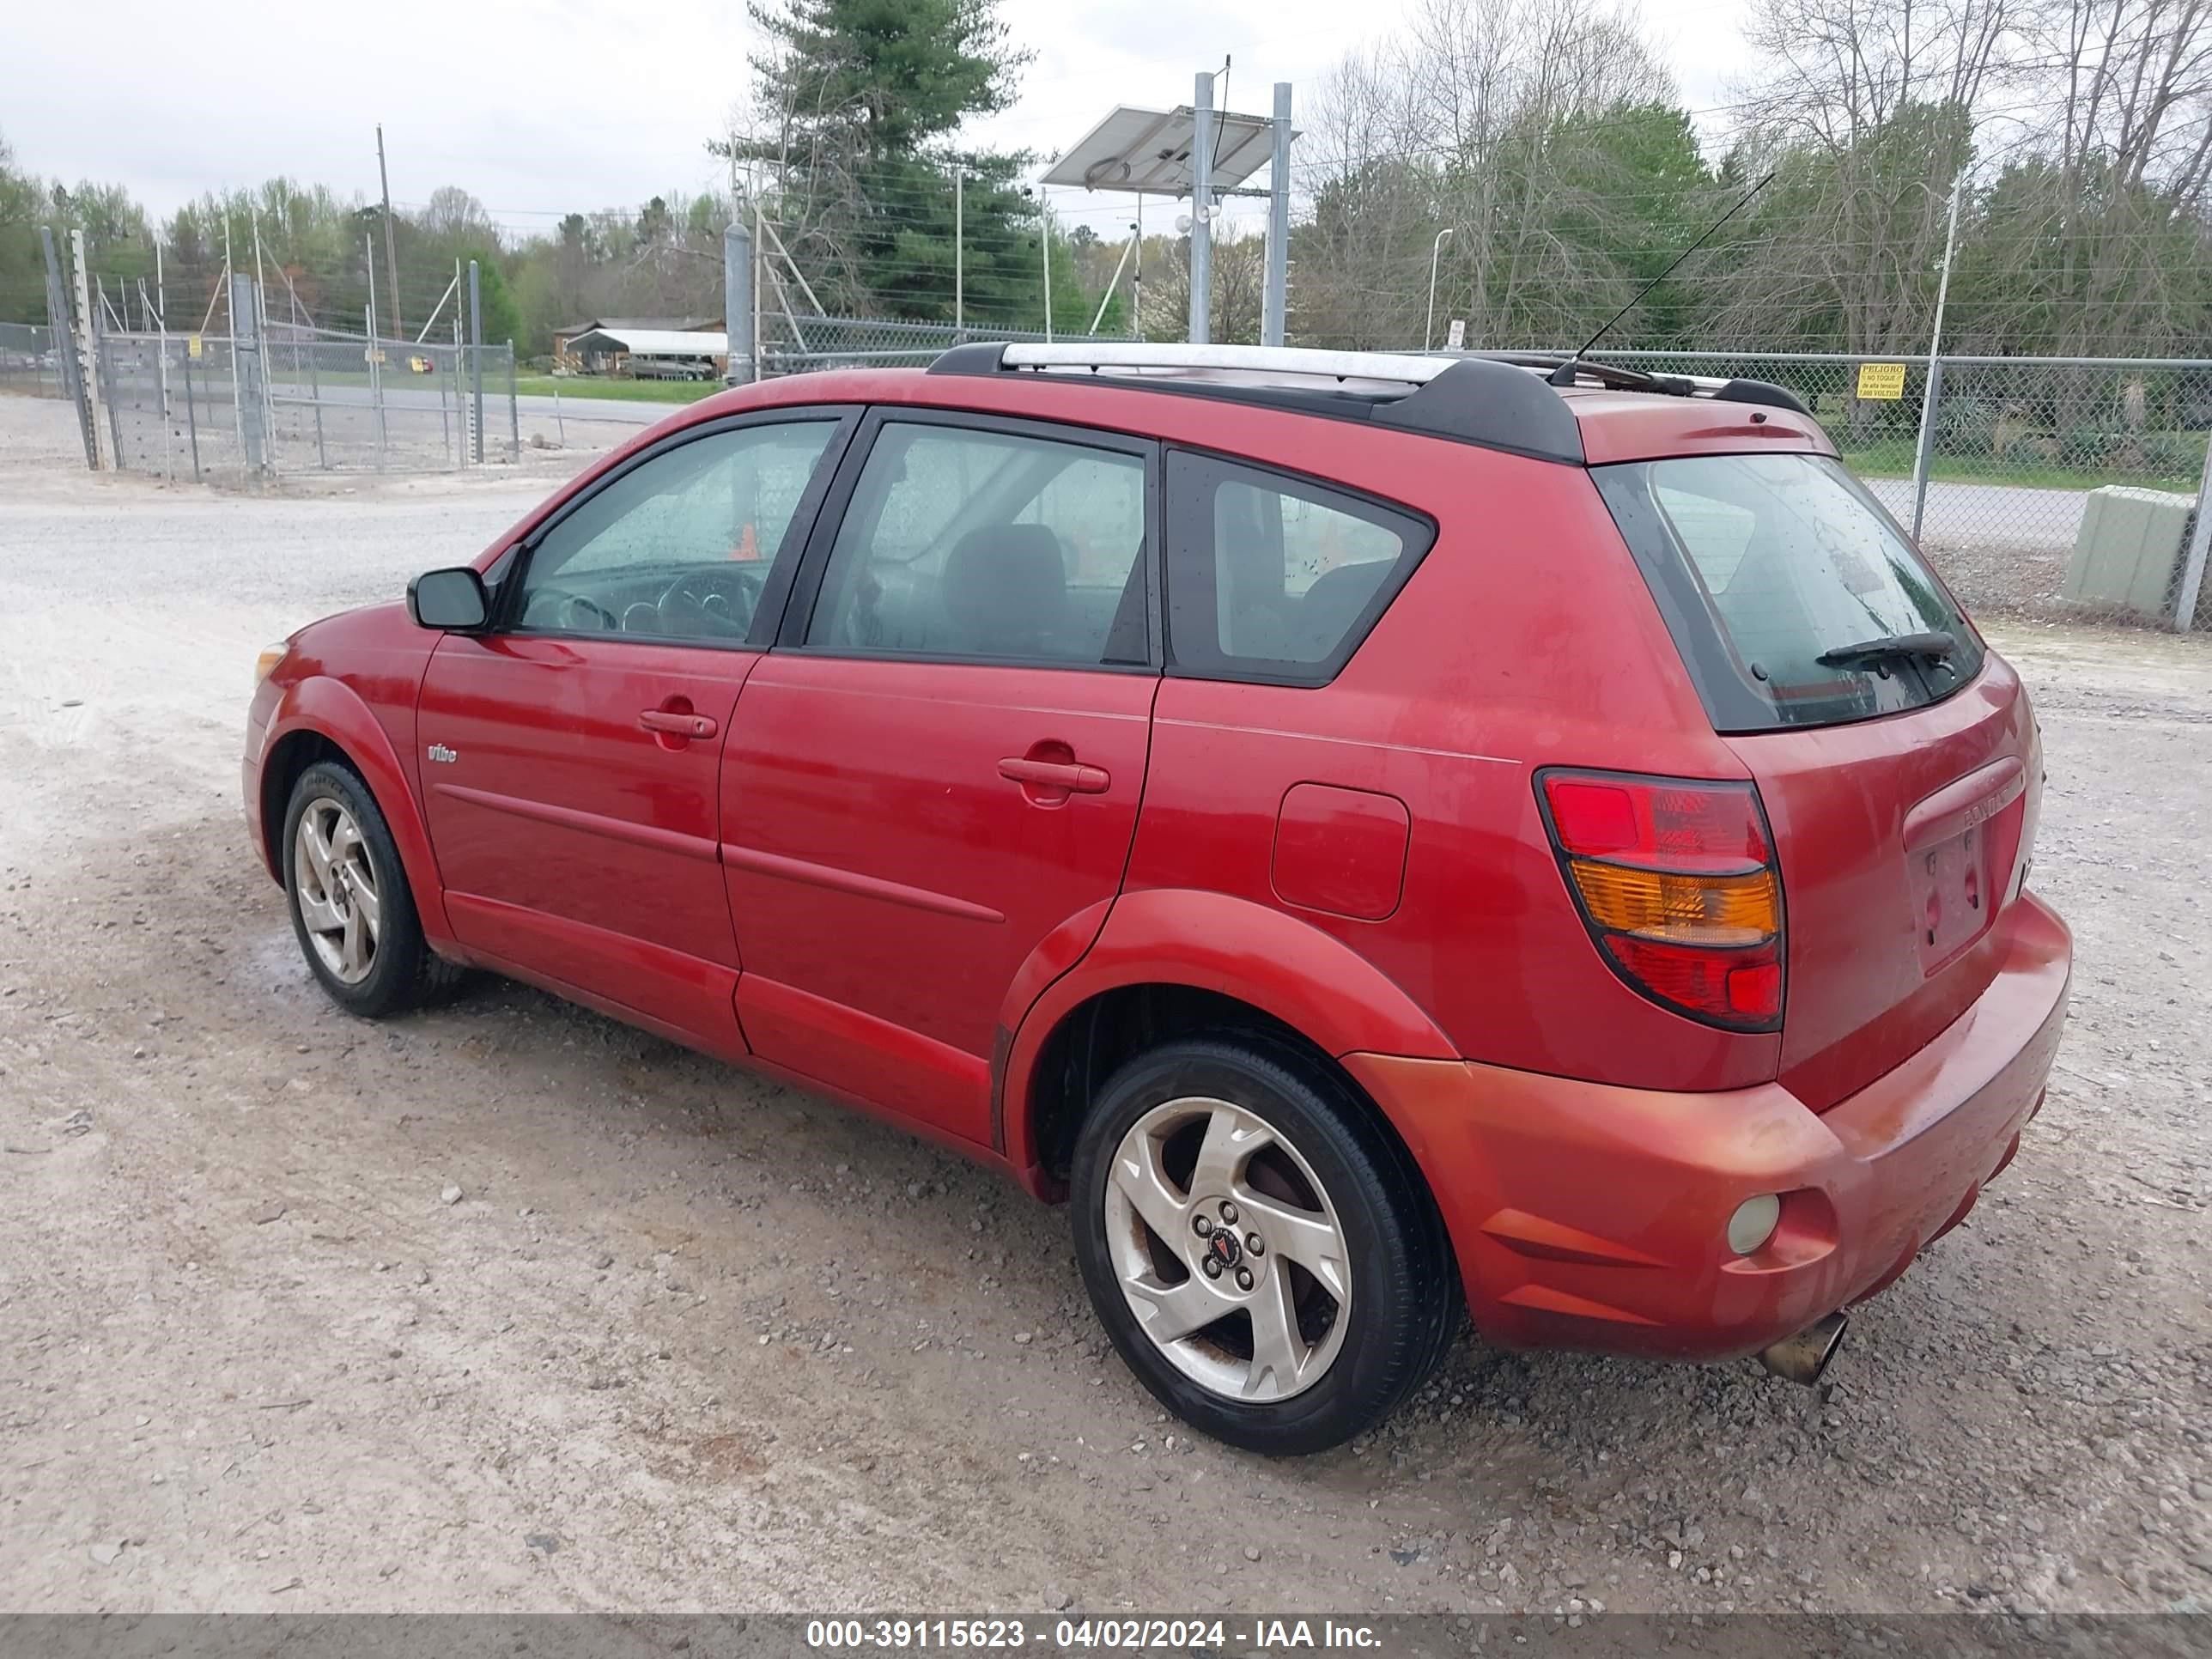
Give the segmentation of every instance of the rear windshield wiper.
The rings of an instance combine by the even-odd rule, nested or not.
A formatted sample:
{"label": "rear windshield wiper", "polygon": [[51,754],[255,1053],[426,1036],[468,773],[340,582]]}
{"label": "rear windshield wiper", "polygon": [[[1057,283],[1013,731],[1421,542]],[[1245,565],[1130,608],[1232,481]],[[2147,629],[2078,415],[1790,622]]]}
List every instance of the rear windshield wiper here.
{"label": "rear windshield wiper", "polygon": [[1948,633],[1924,632],[1882,637],[1839,647],[1821,653],[1814,659],[1824,667],[1855,667],[1913,659],[1947,659],[1958,649],[1958,641]]}

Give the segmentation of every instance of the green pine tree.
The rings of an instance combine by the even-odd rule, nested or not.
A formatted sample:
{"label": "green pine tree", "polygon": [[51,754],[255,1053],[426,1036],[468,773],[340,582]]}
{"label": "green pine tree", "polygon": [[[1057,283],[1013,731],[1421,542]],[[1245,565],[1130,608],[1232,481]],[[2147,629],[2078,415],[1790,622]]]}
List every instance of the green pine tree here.
{"label": "green pine tree", "polygon": [[708,149],[763,170],[765,205],[784,243],[831,310],[931,320],[951,318],[955,283],[955,171],[963,175],[961,247],[968,318],[979,322],[1033,325],[1042,319],[1036,207],[1017,181],[1026,155],[955,151],[951,140],[964,121],[1006,109],[1014,99],[1017,73],[1033,54],[1012,45],[994,0],[755,0],[750,11],[770,46],[753,58],[757,127]]}

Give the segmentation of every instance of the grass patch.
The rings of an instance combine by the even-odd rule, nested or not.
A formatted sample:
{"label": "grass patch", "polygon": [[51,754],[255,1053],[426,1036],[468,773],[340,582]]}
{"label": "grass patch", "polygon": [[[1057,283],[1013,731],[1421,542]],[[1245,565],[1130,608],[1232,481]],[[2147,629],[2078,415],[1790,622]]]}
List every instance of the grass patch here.
{"label": "grass patch", "polygon": [[565,401],[610,400],[689,404],[723,390],[719,381],[691,381],[643,380],[523,374],[518,378],[516,390],[520,395],[547,397],[557,393]]}
{"label": "grass patch", "polygon": [[[2076,468],[2025,459],[2017,462],[1993,458],[1938,454],[1931,459],[1930,477],[1933,481],[2083,490],[2106,485],[2124,485],[2192,494],[2198,482],[2197,471],[2130,472],[2116,468]],[[1913,475],[1917,443],[1910,437],[1881,440],[1860,448],[1843,447],[1842,459],[1855,473],[1865,477],[1910,479]]]}

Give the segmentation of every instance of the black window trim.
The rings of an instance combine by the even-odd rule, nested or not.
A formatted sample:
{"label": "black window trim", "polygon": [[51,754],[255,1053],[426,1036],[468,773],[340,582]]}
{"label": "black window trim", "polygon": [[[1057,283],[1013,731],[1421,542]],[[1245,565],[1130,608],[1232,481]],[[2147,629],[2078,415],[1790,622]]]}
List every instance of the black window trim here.
{"label": "black window trim", "polygon": [[[779,652],[842,660],[1024,668],[1158,676],[1163,671],[1164,628],[1161,534],[1162,447],[1155,440],[1115,429],[1063,422],[921,405],[885,404],[869,407],[843,453],[827,497],[815,518],[773,647]],[[861,651],[807,642],[806,635],[812,623],[831,552],[870,456],[887,425],[930,425],[1005,434],[1134,456],[1144,464],[1144,568],[1146,590],[1147,656],[1146,662],[1085,662],[1056,658],[892,651]]]}
{"label": "black window trim", "polygon": [[[1319,689],[1331,684],[1350,664],[1439,539],[1442,526],[1435,517],[1419,508],[1344,482],[1232,452],[1182,443],[1163,446],[1161,479],[1164,515],[1167,468],[1178,454],[1286,481],[1296,493],[1328,507],[1328,497],[1367,507],[1425,530],[1426,538],[1416,551],[1401,556],[1333,654],[1310,666],[1271,670],[1243,666],[1228,660],[1219,668],[1188,665],[1176,661],[1171,634],[1166,624],[1167,605],[1164,592],[1161,604],[1168,677],[1222,683],[1274,685],[1298,689]],[[1173,580],[1164,539],[1161,551],[1164,583]]]}
{"label": "black window trim", "polygon": [[[768,649],[776,635],[804,550],[864,410],[859,404],[777,404],[688,424],[637,451],[559,506],[499,556],[507,568],[498,572],[487,635],[498,637],[574,639],[754,653]],[[542,540],[586,504],[647,464],[702,439],[762,425],[829,424],[832,430],[769,563],[769,574],[747,634],[744,639],[523,627],[516,619],[528,570]]]}

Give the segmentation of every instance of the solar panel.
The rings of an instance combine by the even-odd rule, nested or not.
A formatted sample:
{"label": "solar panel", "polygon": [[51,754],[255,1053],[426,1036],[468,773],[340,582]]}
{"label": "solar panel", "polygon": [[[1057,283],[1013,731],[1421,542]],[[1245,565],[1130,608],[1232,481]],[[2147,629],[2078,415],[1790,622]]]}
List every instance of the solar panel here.
{"label": "solar panel", "polygon": [[[1189,194],[1194,180],[1191,153],[1194,134],[1193,107],[1186,106],[1170,112],[1120,106],[1057,161],[1042,179],[1046,185],[1176,196]],[[1272,121],[1267,117],[1216,112],[1217,131],[1212,188],[1219,191],[1236,188],[1268,163],[1272,155]]]}

